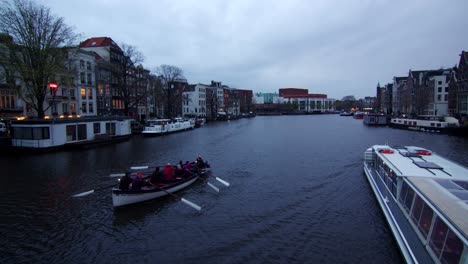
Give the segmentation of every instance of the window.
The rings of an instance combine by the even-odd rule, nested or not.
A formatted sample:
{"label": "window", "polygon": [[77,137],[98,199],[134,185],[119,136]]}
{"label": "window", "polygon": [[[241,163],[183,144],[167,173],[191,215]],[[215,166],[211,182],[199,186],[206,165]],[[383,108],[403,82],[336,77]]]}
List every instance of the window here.
{"label": "window", "polygon": [[93,128],[94,134],[100,134],[101,132],[101,127],[100,123],[93,123]]}
{"label": "window", "polygon": [[93,103],[89,103],[88,106],[88,111],[89,113],[93,113],[94,112]]}
{"label": "window", "polygon": [[423,209],[422,212],[420,219],[418,223],[418,227],[422,234],[425,240],[427,237],[428,233],[431,226],[433,216],[433,212],[431,208],[424,203]]}
{"label": "window", "polygon": [[86,62],[87,70],[91,70],[91,63],[90,62]]}
{"label": "window", "polygon": [[74,98],[75,96],[75,88],[74,90],[73,88],[69,90],[70,97]]}
{"label": "window", "polygon": [[70,103],[70,110],[72,114],[76,114],[76,104],[74,103]]}
{"label": "window", "polygon": [[444,101],[447,101],[447,94],[445,94],[444,97]]}
{"label": "window", "polygon": [[437,97],[437,100],[440,101],[441,101],[441,97],[440,93]]}
{"label": "window", "polygon": [[68,103],[63,103],[62,105],[62,109],[64,113],[67,112],[69,112]]}
{"label": "window", "polygon": [[92,84],[92,77],[91,73],[88,73],[87,76],[87,82],[88,84]]}
{"label": "window", "polygon": [[83,86],[80,90],[81,95],[81,99],[84,99],[82,100],[86,99],[86,88],[83,88]]}
{"label": "window", "polygon": [[80,74],[80,82],[81,84],[85,84],[86,83],[85,78],[85,74],[86,73],[82,72]]}
{"label": "window", "polygon": [[50,139],[49,128],[50,127],[14,127],[13,130],[13,139],[37,140]]}
{"label": "window", "polygon": [[106,134],[109,135],[115,135],[115,123],[106,123]]}
{"label": "window", "polygon": [[87,103],[83,102],[81,108],[82,113],[86,113],[87,112],[86,108],[86,104]]}
{"label": "window", "polygon": [[420,197],[416,195],[413,207],[411,213],[411,218],[413,219],[414,223],[418,223],[419,221],[420,216],[424,205],[424,203]]}
{"label": "window", "polygon": [[92,88],[88,88],[88,97],[89,99],[93,99],[93,95]]}
{"label": "window", "polygon": [[68,142],[77,140],[76,139],[76,126],[74,125],[67,125],[66,128],[66,141]]}
{"label": "window", "polygon": [[410,187],[408,187],[408,191],[406,196],[405,199],[404,206],[408,214],[413,202],[414,192]]}
{"label": "window", "polygon": [[444,249],[441,257],[442,263],[459,263],[463,249],[463,244],[460,239],[456,236],[452,230],[449,230],[446,241]]}
{"label": "window", "polygon": [[77,126],[78,130],[78,140],[85,140],[87,137],[86,128],[86,124],[80,124]]}
{"label": "window", "polygon": [[439,93],[442,92],[442,87],[438,87],[438,91]]}
{"label": "window", "polygon": [[441,85],[442,85],[442,81],[438,81],[438,84]]}
{"label": "window", "polygon": [[448,228],[446,224],[438,217],[436,217],[431,235],[429,242],[429,244],[431,248],[437,257],[440,258],[441,253],[447,236]]}
{"label": "window", "polygon": [[82,60],[80,60],[80,69],[84,69],[85,65],[84,67],[84,61]]}

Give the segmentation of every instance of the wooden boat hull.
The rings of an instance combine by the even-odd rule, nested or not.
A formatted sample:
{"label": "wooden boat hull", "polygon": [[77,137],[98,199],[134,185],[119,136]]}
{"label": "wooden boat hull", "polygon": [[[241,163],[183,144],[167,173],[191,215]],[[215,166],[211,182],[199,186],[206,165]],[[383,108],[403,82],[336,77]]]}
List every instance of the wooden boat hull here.
{"label": "wooden boat hull", "polygon": [[138,203],[154,199],[168,195],[168,192],[171,193],[175,192],[187,187],[195,182],[199,177],[198,173],[191,176],[183,179],[172,184],[166,186],[156,187],[149,187],[139,191],[135,191],[129,190],[124,191],[117,188],[112,189],[112,198],[113,206],[118,207]]}

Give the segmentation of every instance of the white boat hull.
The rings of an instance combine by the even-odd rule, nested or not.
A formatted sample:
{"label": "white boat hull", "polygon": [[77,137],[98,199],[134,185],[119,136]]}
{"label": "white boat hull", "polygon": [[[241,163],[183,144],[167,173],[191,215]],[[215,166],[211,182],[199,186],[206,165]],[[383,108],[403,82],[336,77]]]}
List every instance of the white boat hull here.
{"label": "white boat hull", "polygon": [[181,184],[175,186],[171,188],[165,189],[167,192],[161,190],[156,187],[147,190],[156,190],[153,192],[148,192],[144,193],[140,192],[131,192],[115,193],[120,190],[116,188],[113,189],[112,196],[113,206],[116,207],[142,202],[153,199],[168,195],[168,191],[170,193],[175,192],[184,188],[190,185],[195,182],[199,178],[197,176]]}

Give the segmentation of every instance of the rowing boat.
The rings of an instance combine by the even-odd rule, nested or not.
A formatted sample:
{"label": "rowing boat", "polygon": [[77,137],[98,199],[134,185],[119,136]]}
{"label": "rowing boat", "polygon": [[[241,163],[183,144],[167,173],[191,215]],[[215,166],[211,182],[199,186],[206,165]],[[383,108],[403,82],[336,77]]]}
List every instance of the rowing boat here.
{"label": "rowing boat", "polygon": [[175,181],[168,183],[159,183],[155,185],[143,187],[141,190],[122,190],[118,188],[112,188],[112,201],[114,207],[118,207],[142,202],[154,199],[168,195],[190,186],[192,184],[203,175],[209,171],[209,164],[206,168],[201,169],[197,172],[185,177],[178,177]]}

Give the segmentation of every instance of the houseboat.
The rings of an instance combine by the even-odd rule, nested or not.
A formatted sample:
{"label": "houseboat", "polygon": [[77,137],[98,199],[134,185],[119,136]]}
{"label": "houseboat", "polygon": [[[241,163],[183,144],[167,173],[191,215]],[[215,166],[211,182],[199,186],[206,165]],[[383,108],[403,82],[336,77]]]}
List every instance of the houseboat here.
{"label": "houseboat", "polygon": [[390,126],[397,128],[413,130],[418,131],[440,133],[449,133],[456,132],[460,126],[458,120],[452,117],[427,116],[420,116],[417,118],[412,119],[410,118],[392,118],[390,122]]}
{"label": "houseboat", "polygon": [[141,133],[146,136],[153,136],[166,134],[171,133],[193,129],[195,126],[195,120],[191,119],[192,120],[185,120],[181,118],[176,118],[172,119],[152,119],[148,120],[146,125]]}
{"label": "houseboat", "polygon": [[80,118],[76,117],[74,118],[31,119],[11,121],[12,136],[11,141],[12,148],[19,150],[48,150],[60,148],[78,148],[106,144],[129,139],[131,135],[131,120],[124,117],[92,117]]}
{"label": "houseboat", "polygon": [[365,114],[363,119],[363,123],[366,125],[373,126],[383,126],[388,124],[387,116],[380,114]]}
{"label": "houseboat", "polygon": [[413,146],[401,146],[375,145],[365,151],[364,156],[364,172],[372,190],[380,206],[404,258],[407,263],[468,263],[468,169],[427,149]]}

